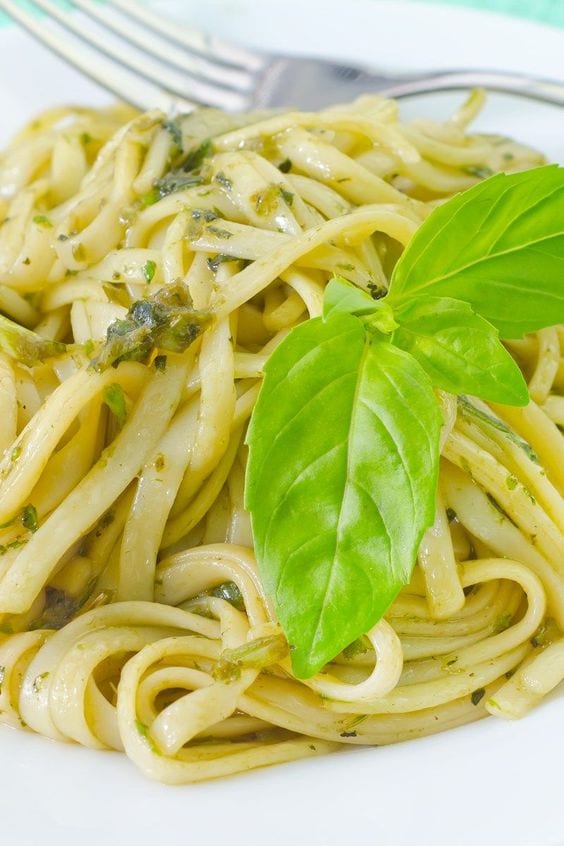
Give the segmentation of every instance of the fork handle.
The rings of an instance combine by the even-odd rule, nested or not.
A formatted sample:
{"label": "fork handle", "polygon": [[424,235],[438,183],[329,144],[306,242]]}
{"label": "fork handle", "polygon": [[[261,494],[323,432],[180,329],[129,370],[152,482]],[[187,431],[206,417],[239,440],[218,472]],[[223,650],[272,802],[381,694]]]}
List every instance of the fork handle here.
{"label": "fork handle", "polygon": [[513,94],[530,99],[564,106],[564,84],[555,81],[541,79],[526,75],[491,71],[447,71],[398,79],[380,92],[394,98],[402,98],[410,95],[469,88],[483,88],[487,90]]}
{"label": "fork handle", "polygon": [[258,93],[254,103],[255,107],[291,106],[300,108],[313,109],[355,99],[362,94],[374,93],[397,98],[440,91],[475,88],[480,87],[491,90],[509,93],[535,100],[564,106],[564,84],[520,74],[478,70],[463,70],[443,71],[396,76],[382,74],[375,70],[360,68],[324,60],[295,58],[277,56],[266,64]]}

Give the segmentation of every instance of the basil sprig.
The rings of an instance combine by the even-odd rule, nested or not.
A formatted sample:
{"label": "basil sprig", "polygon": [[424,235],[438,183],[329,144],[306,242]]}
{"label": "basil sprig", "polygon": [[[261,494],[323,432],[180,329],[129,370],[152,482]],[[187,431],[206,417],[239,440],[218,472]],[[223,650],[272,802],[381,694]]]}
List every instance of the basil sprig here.
{"label": "basil sprig", "polygon": [[247,437],[249,447],[246,492],[260,574],[291,647],[293,671],[300,677],[310,677],[378,621],[410,578],[422,536],[434,520],[442,416],[433,388],[512,405],[526,405],[529,393],[521,372],[500,341],[564,321],[564,169],[549,166],[522,173],[492,177],[434,210],[418,231],[396,265],[386,297],[377,301],[342,278],[334,277],[326,287],[323,316],[296,326],[270,357]]}

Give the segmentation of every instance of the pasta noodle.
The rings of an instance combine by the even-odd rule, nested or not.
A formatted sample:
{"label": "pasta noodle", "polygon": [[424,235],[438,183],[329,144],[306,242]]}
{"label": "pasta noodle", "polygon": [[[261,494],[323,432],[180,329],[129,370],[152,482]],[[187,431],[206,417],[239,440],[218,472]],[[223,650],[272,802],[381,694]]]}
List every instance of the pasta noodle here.
{"label": "pasta noodle", "polygon": [[[564,678],[564,468],[563,328],[549,328],[508,345],[528,379],[532,403],[524,409],[490,406],[472,399],[442,396],[445,420],[436,520],[424,538],[413,577],[381,621],[311,680],[294,678],[280,630],[256,572],[250,523],[243,501],[246,454],[244,436],[267,357],[295,324],[321,313],[324,286],[339,272],[364,290],[384,290],[400,252],[435,205],[497,170],[521,170],[543,162],[535,151],[502,137],[472,134],[468,128],[484,99],[478,91],[442,125],[426,120],[401,123],[396,103],[376,97],[310,114],[253,115],[236,118],[205,110],[170,122],[158,111],[140,115],[126,109],[56,109],[29,124],[0,157],[0,312],[51,344],[51,354],[28,360],[0,347],[0,720],[62,741],[122,750],[149,776],[167,783],[186,783],[336,750],[347,744],[384,744],[426,735],[493,714],[512,719],[523,715]],[[132,303],[179,284],[187,286],[195,308],[211,318],[187,351],[97,370],[89,365],[112,323],[124,319]]]}

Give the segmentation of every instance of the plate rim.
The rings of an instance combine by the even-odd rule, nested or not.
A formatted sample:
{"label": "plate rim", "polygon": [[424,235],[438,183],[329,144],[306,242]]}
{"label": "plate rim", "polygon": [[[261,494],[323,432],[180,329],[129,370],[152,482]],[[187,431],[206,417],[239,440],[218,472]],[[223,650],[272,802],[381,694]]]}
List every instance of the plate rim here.
{"label": "plate rim", "polygon": [[[519,766],[528,756],[531,770],[541,769],[546,777],[564,740],[560,728],[564,707],[564,700],[553,697],[522,722],[515,724],[490,719],[442,734],[380,749],[364,749],[254,772],[222,781],[171,789],[145,780],[130,763],[112,754],[55,744],[45,739],[0,728],[0,744],[5,768],[9,761],[11,776],[3,786],[3,832],[18,838],[18,844],[36,844],[35,834],[40,831],[43,844],[73,843],[78,835],[82,844],[99,843],[100,836],[135,835],[137,846],[153,843],[155,836],[166,836],[171,843],[183,842],[182,825],[190,818],[193,834],[208,829],[210,816],[214,821],[214,837],[228,831],[230,813],[252,810],[254,816],[245,833],[245,844],[263,844],[267,830],[271,846],[286,843],[296,830],[304,841],[325,846],[342,842],[344,836],[371,834],[383,846],[408,846],[416,835],[421,846],[450,846],[453,829],[461,846],[482,842],[487,846],[496,839],[517,845],[552,846],[564,843],[564,820],[560,818],[557,779],[544,778],[542,795],[531,797],[529,780],[519,772]],[[505,32],[554,41],[554,33],[564,48],[564,30],[554,30],[549,25],[473,8],[442,6],[417,0],[377,0],[349,0],[350,10],[370,7],[397,20],[409,13],[418,26],[427,14],[433,22],[440,17],[446,29],[479,25],[498,33],[502,25]],[[252,8],[254,0],[208,0],[208,8],[230,12],[227,21],[233,21],[233,6]],[[468,812],[468,795],[481,803],[480,819],[465,821],[466,830],[459,832],[460,814]],[[181,6],[197,18],[197,0],[160,0],[158,8]],[[13,28],[1,28],[0,46],[15,41],[14,54],[21,50],[22,39]],[[447,811],[441,801],[439,819],[434,812],[433,792],[441,789],[451,804]],[[331,804],[354,807],[355,817],[326,812]],[[297,0],[264,1],[264,7],[286,5],[305,6]],[[339,8],[338,0],[311,3],[311,7]],[[108,98],[88,86],[89,95],[101,102]],[[488,752],[481,760],[473,754],[479,744]],[[284,795],[288,810],[281,814],[278,796]],[[91,793],[97,793],[97,814],[92,814]],[[549,757],[540,747],[550,737]],[[460,782],[460,760],[464,760],[464,780]],[[135,811],[140,815],[136,822],[125,818]],[[160,817],[167,815],[167,828],[161,828]],[[497,814],[504,816],[503,826],[497,827]],[[66,802],[60,803],[60,791],[66,792]],[[434,772],[438,760],[445,771]],[[34,61],[35,46],[27,51]],[[216,813],[219,801],[224,819]],[[28,830],[22,833],[22,817]]]}

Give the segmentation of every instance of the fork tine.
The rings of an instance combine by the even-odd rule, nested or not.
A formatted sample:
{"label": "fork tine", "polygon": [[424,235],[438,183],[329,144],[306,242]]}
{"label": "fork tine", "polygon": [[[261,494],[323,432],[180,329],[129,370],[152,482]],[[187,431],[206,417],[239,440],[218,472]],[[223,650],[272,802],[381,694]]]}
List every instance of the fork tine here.
{"label": "fork tine", "polygon": [[224,42],[219,39],[189,30],[183,26],[179,26],[177,22],[162,18],[149,8],[145,7],[136,0],[107,0],[107,5],[118,8],[136,21],[142,23],[152,31],[158,32],[184,48],[194,51],[216,63],[222,62],[253,72],[260,71],[264,66],[264,58],[258,53],[246,48],[241,48]]}
{"label": "fork tine", "polygon": [[215,83],[169,68],[137,51],[126,43],[112,43],[104,29],[97,32],[86,25],[86,21],[59,7],[54,0],[33,0],[34,4],[64,28],[83,41],[87,43],[116,63],[159,86],[174,97],[184,98],[187,89],[190,93],[190,101],[203,105],[209,105],[228,110],[242,109],[247,101],[245,95],[219,86]]}
{"label": "fork tine", "polygon": [[198,105],[186,99],[175,98],[155,85],[145,82],[116,63],[101,58],[98,52],[91,50],[72,40],[60,32],[49,29],[42,20],[38,20],[35,15],[19,5],[18,0],[0,0],[0,8],[43,45],[77,68],[94,81],[124,100],[142,110],[152,107],[157,108],[167,113],[178,110],[191,110]]}
{"label": "fork tine", "polygon": [[161,61],[197,77],[214,81],[222,87],[242,91],[249,91],[253,85],[253,75],[248,70],[228,64],[220,58],[203,56],[185,44],[181,49],[177,44],[177,38],[173,41],[162,33],[158,34],[145,22],[133,18],[118,7],[111,8],[106,4],[101,4],[92,0],[72,0],[72,4],[78,8],[85,14],[108,28],[124,40],[130,42],[147,54],[151,54]]}

